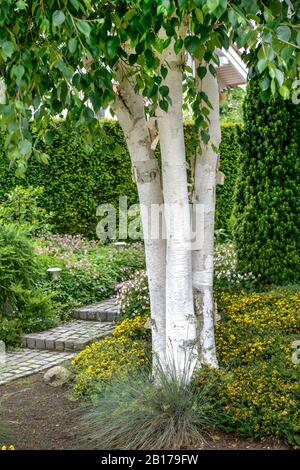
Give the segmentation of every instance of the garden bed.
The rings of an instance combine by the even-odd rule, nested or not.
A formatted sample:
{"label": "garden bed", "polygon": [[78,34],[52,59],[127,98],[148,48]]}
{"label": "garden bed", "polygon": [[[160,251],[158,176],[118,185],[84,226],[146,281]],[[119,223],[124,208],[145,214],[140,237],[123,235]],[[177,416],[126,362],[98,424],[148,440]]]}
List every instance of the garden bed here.
{"label": "garden bed", "polygon": [[[43,374],[36,374],[25,379],[21,379],[8,385],[0,386],[0,402],[4,411],[4,416],[9,422],[11,426],[10,442],[5,444],[13,444],[17,450],[35,450],[46,449],[53,450],[78,449],[82,448],[82,444],[77,426],[80,419],[86,411],[86,407],[79,401],[71,401],[68,397],[69,392],[67,388],[52,388],[43,381]],[[256,442],[249,439],[240,439],[231,434],[215,431],[205,446],[206,449],[257,450],[283,450],[289,448],[281,441],[273,439],[268,439],[263,442]],[[93,449],[91,445],[85,444],[84,449]]]}

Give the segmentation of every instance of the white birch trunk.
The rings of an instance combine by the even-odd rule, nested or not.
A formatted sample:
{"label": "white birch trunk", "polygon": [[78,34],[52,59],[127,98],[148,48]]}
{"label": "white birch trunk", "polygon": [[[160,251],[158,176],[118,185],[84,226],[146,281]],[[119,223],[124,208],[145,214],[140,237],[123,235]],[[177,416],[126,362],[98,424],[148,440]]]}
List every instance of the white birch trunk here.
{"label": "white birch trunk", "polygon": [[[135,93],[129,79],[123,71],[120,81],[119,94],[116,101],[112,106],[117,116],[125,136],[126,142],[128,148],[137,185],[140,205],[143,234],[149,233],[151,222],[150,212],[153,204],[163,205],[163,197],[159,167],[151,146],[151,140],[144,113],[144,107],[143,98]],[[146,266],[149,286],[151,314],[153,365],[157,364],[157,359],[161,364],[165,363],[166,345],[165,304],[165,272],[166,244],[162,237],[153,240],[146,236],[145,243]]]}
{"label": "white birch trunk", "polygon": [[167,249],[166,280],[166,342],[167,362],[169,367],[175,368],[177,376],[189,380],[197,362],[196,327],[194,312],[192,286],[192,265],[190,241],[190,219],[187,182],[186,162],[182,115],[182,83],[183,79],[182,72],[184,60],[183,55],[176,55],[172,43],[165,51],[162,60],[168,68],[168,74],[163,84],[168,86],[171,103],[167,113],[160,109],[157,110],[157,121],[159,133],[162,162],[163,187],[165,210]]}
{"label": "white birch trunk", "polygon": [[209,117],[210,122],[209,127],[210,141],[207,146],[200,141],[202,153],[196,156],[193,201],[194,205],[200,205],[200,209],[204,211],[204,232],[202,248],[193,252],[193,279],[195,312],[200,324],[200,338],[201,358],[202,364],[207,364],[214,367],[218,367],[215,344],[214,327],[214,310],[213,287],[214,261],[214,230],[215,210],[216,184],[218,168],[218,149],[221,138],[221,133],[219,111],[219,89],[217,79],[207,69],[207,73],[200,85],[202,90],[206,93],[213,108],[210,112]]}

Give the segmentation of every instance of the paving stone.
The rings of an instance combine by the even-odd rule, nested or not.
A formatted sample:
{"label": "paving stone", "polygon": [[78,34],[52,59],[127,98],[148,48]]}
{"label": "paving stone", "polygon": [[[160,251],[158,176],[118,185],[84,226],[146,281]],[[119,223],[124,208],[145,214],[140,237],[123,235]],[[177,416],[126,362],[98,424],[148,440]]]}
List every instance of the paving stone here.
{"label": "paving stone", "polygon": [[45,342],[45,349],[49,350],[53,350],[55,349],[55,345],[54,340],[50,338],[51,339],[46,339]]}
{"label": "paving stone", "polygon": [[37,338],[35,344],[35,349],[45,349],[45,341],[47,340],[43,339]]}
{"label": "paving stone", "polygon": [[[74,357],[74,353],[71,354],[66,352],[44,351],[35,350],[34,352],[28,349],[23,349],[21,353],[11,352],[6,353],[6,361],[3,366],[0,367],[0,385],[4,384],[18,378],[27,376],[37,372],[51,367],[55,364],[59,364],[63,362],[71,359]],[[32,364],[32,358],[35,358],[36,364]],[[20,353],[22,356],[22,360],[20,363]]]}
{"label": "paving stone", "polygon": [[[73,314],[75,318],[89,321],[93,321],[97,320],[103,322],[110,321],[114,321],[118,318],[119,310],[115,298],[111,299],[105,300],[98,303],[79,308],[74,310]],[[108,317],[107,313],[109,315],[109,319]]]}
{"label": "paving stone", "polygon": [[114,326],[112,322],[102,322],[77,320],[44,332],[28,334],[22,337],[22,343],[26,345],[27,349],[43,349],[59,351],[77,351],[84,348],[88,344],[93,341],[100,339],[109,334],[114,330]]}

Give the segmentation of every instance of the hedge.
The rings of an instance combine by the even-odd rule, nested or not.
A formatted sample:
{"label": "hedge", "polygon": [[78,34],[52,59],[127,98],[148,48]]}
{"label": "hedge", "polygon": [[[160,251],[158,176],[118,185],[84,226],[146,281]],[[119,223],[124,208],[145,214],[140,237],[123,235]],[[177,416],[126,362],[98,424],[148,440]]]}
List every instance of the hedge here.
{"label": "hedge", "polygon": [[262,282],[279,284],[296,282],[300,282],[300,149],[299,145],[300,135],[300,107],[280,98],[263,103],[259,99],[259,85],[255,82],[250,83],[244,105],[244,129],[241,142],[243,151],[239,170],[235,210],[236,220],[235,237],[239,268],[244,271],[251,271],[256,275],[261,275]]}
{"label": "hedge", "polygon": [[[55,129],[55,136],[51,147],[45,147],[45,151],[50,157],[48,166],[33,159],[29,161],[27,171],[24,179],[16,178],[14,169],[10,168],[3,150],[3,136],[0,140],[0,203],[8,191],[16,185],[29,186],[44,186],[44,194],[40,204],[54,214],[54,221],[57,233],[80,234],[90,237],[95,237],[95,228],[97,223],[96,209],[99,204],[111,203],[118,207],[119,195],[127,195],[129,204],[137,203],[137,195],[135,184],[132,179],[130,161],[122,131],[117,121],[111,120],[103,121],[105,136],[95,142],[92,154],[85,151],[83,133],[78,139],[73,131],[63,132],[58,125]],[[233,190],[236,174],[236,164],[239,153],[237,135],[238,126],[234,124],[225,124],[222,128],[221,161],[221,169],[226,175],[224,186],[217,188],[217,228],[227,228],[227,222],[231,215],[233,204]],[[196,140],[195,131],[192,124],[185,124],[185,131],[188,157],[195,151]]]}

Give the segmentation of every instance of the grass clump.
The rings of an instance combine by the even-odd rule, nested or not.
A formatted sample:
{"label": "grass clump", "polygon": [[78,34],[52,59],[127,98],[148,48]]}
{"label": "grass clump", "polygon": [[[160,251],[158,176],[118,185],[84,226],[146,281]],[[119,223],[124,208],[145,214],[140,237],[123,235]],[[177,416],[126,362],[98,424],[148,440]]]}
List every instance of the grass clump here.
{"label": "grass clump", "polygon": [[173,367],[163,368],[159,365],[155,381],[147,374],[131,374],[113,381],[98,397],[93,409],[84,417],[84,427],[88,433],[89,437],[99,449],[146,450],[202,448],[204,443],[205,436],[212,424],[211,411],[207,398],[209,387],[207,383],[201,387],[189,382],[183,378],[179,379]]}

